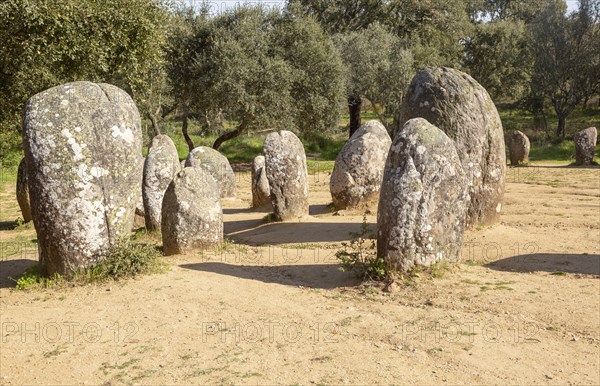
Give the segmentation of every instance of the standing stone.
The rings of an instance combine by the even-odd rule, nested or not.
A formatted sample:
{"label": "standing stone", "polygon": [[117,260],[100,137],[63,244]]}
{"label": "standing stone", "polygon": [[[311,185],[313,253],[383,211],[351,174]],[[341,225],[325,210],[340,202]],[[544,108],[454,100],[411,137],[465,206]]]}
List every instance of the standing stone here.
{"label": "standing stone", "polygon": [[254,158],[252,166],[252,208],[258,208],[271,204],[269,183],[266,174],[265,161],[265,157],[261,155]]}
{"label": "standing stone", "polygon": [[379,202],[377,221],[378,227],[377,252],[379,257],[384,259],[388,268],[392,271],[406,272],[416,265],[429,266],[439,261],[457,261],[461,248],[469,199],[469,192],[461,162],[452,140],[443,132],[422,118],[408,120],[400,132],[396,134],[386,162]]}
{"label": "standing stone", "polygon": [[223,217],[220,199],[220,190],[217,182],[209,173],[200,168],[186,167],[176,175],[165,192],[162,208],[162,234],[163,250],[166,255],[180,254],[195,248],[211,248],[223,242]]}
{"label": "standing stone", "polygon": [[530,142],[528,138],[525,134],[520,131],[514,131],[510,139],[509,149],[510,161],[512,166],[517,166],[523,163],[527,163],[530,150]]}
{"label": "standing stone", "polygon": [[334,205],[337,209],[358,208],[368,207],[377,202],[387,155],[392,141],[385,127],[379,121],[370,121],[359,128],[346,143],[336,159],[335,165],[330,180],[330,190]]}
{"label": "standing stone", "polygon": [[466,223],[471,227],[478,224],[489,225],[498,221],[502,205],[505,181],[506,158],[504,136],[501,121],[493,101],[485,89],[470,76],[455,69],[442,67],[423,69],[414,77],[402,105],[399,123],[403,124],[410,119],[420,117],[424,118],[444,132],[455,142],[455,146],[468,178],[471,200]]}
{"label": "standing stone", "polygon": [[74,82],[49,89],[30,98],[24,108],[23,135],[31,200],[32,215],[38,238],[40,265],[45,273],[71,276],[74,271],[94,265],[103,259],[109,247],[128,236],[133,224],[135,207],[141,193],[142,173],[142,134],[140,116],[136,106],[130,96],[122,90],[112,85],[86,82]]}
{"label": "standing stone", "polygon": [[292,220],[309,214],[307,164],[303,145],[296,135],[289,131],[272,132],[265,138],[264,149],[267,179],[269,183],[271,195],[271,201],[274,211],[275,218],[280,221]]}
{"label": "standing stone", "polygon": [[157,135],[153,139],[149,147],[149,151],[144,164],[142,192],[144,206],[145,224],[147,230],[152,231],[160,230],[161,222],[161,213],[164,194],[175,175],[179,172],[181,167],[176,147],[171,138],[166,135]]}
{"label": "standing stone", "polygon": [[576,153],[576,165],[591,165],[593,160],[594,155],[596,150],[597,134],[597,129],[594,127],[590,127],[575,134],[574,138]]}
{"label": "standing stone", "polygon": [[23,158],[20,163],[18,167],[18,171],[16,185],[16,198],[22,213],[24,223],[32,221],[31,209],[30,202],[28,182],[27,173],[27,167],[25,158]]}
{"label": "standing stone", "polygon": [[217,151],[209,147],[201,146],[192,150],[188,156],[185,163],[185,167],[193,167],[202,169],[209,173],[217,182],[220,188],[221,196],[222,198],[235,197],[236,187],[235,175],[227,158]]}

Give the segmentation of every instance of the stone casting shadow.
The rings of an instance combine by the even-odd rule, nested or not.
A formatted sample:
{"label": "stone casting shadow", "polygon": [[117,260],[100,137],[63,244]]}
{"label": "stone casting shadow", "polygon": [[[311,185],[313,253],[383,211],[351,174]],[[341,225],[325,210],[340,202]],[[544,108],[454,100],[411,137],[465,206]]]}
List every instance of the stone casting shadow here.
{"label": "stone casting shadow", "polygon": [[592,254],[526,254],[498,260],[484,266],[494,270],[513,272],[533,272],[537,271],[575,273],[600,276],[600,255]]}
{"label": "stone casting shadow", "polygon": [[16,286],[16,281],[24,272],[28,268],[36,264],[37,264],[37,260],[19,259],[11,260],[0,261],[0,288],[12,288]]}
{"label": "stone casting shadow", "polygon": [[[247,243],[251,245],[268,244],[274,245],[298,243],[325,242],[338,242],[351,240],[350,233],[355,233],[360,231],[361,223],[331,223],[325,222],[321,223],[313,222],[279,222],[269,223],[248,230],[251,221],[245,220],[238,222],[227,222],[225,225],[225,232],[229,238],[239,242]],[[239,229],[238,233],[231,231],[235,229]]]}
{"label": "stone casting shadow", "polygon": [[340,287],[357,286],[361,282],[356,278],[352,272],[342,272],[338,269],[341,265],[337,264],[282,265],[274,266],[260,266],[238,265],[216,262],[206,262],[180,265],[183,268],[204,272],[208,272],[267,283],[275,283],[284,285],[323,289],[332,289]]}

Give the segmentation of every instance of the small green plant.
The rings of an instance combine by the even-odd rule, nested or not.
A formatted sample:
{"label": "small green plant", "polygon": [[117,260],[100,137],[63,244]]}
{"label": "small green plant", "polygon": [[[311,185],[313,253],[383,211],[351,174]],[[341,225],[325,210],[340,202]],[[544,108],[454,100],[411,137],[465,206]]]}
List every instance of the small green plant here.
{"label": "small green plant", "polygon": [[116,280],[129,277],[134,277],[138,275],[163,272],[166,268],[166,264],[161,260],[159,251],[153,245],[128,241],[124,241],[111,246],[105,259],[97,265],[90,269],[83,272],[83,275],[90,281],[101,281],[111,279]]}
{"label": "small green plant", "polygon": [[50,288],[56,285],[62,284],[63,278],[59,274],[55,274],[51,277],[47,277],[42,274],[38,264],[36,264],[26,269],[24,273],[16,280],[16,290],[22,290],[43,289]]}
{"label": "small green plant", "polygon": [[341,271],[353,271],[358,278],[365,280],[384,280],[387,275],[384,259],[377,257],[376,242],[376,237],[370,228],[367,222],[366,214],[365,213],[361,226],[360,231],[356,233],[350,233],[351,239],[350,243],[342,243],[344,249],[336,252],[336,257],[342,264]]}

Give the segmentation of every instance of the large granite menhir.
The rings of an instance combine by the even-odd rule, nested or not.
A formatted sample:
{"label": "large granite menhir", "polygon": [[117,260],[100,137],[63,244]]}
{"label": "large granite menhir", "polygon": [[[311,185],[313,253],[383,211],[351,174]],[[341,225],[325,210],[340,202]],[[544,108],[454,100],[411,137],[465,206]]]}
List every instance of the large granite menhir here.
{"label": "large granite menhir", "polygon": [[140,116],[136,106],[130,96],[122,90],[112,85],[86,82],[74,82],[49,89],[30,98],[25,105],[23,124],[23,136],[33,221],[37,232],[40,264],[43,271],[48,274],[72,275],[75,271],[92,266],[103,259],[110,246],[129,236],[133,223],[135,208],[141,194],[142,170],[142,134]]}
{"label": "large granite menhir", "polygon": [[494,103],[486,90],[469,75],[451,68],[440,67],[423,69],[416,74],[403,101],[399,121],[401,125],[413,118],[422,117],[448,135],[454,142],[465,172],[467,174],[471,200],[467,217],[468,226],[493,224],[499,220],[504,192],[505,182],[506,157],[504,136],[501,121]]}
{"label": "large granite menhir", "polygon": [[338,209],[365,209],[377,203],[384,168],[390,145],[392,141],[385,127],[378,121],[369,121],[358,129],[346,143],[337,157],[330,181],[330,191],[334,205]]}
{"label": "large granite menhir", "polygon": [[266,168],[266,173],[270,188],[271,200],[274,211],[275,218],[280,221],[295,219],[309,215],[307,163],[303,145],[296,135],[289,131],[283,131],[271,133],[265,138],[264,149]]}
{"label": "large granite menhir", "polygon": [[405,272],[416,266],[429,266],[440,261],[456,262],[461,249],[469,200],[469,194],[465,174],[453,142],[446,134],[422,118],[408,120],[400,132],[396,133],[386,163],[380,195],[377,220],[378,227],[377,248],[378,257],[384,259],[388,272]]}

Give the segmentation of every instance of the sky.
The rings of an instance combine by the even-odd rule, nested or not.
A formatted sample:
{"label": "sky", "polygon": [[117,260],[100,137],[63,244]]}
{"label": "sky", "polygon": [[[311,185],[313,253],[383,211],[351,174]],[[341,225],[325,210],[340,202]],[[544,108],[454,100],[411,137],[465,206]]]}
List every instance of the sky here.
{"label": "sky", "polygon": [[[209,0],[209,2],[213,11],[212,13],[217,14],[221,12],[226,9],[235,7],[236,5],[245,4],[262,4],[268,7],[275,7],[282,8],[286,0]],[[577,9],[577,0],[566,0],[567,2],[569,13]],[[203,0],[187,0],[188,3],[200,4]]]}

